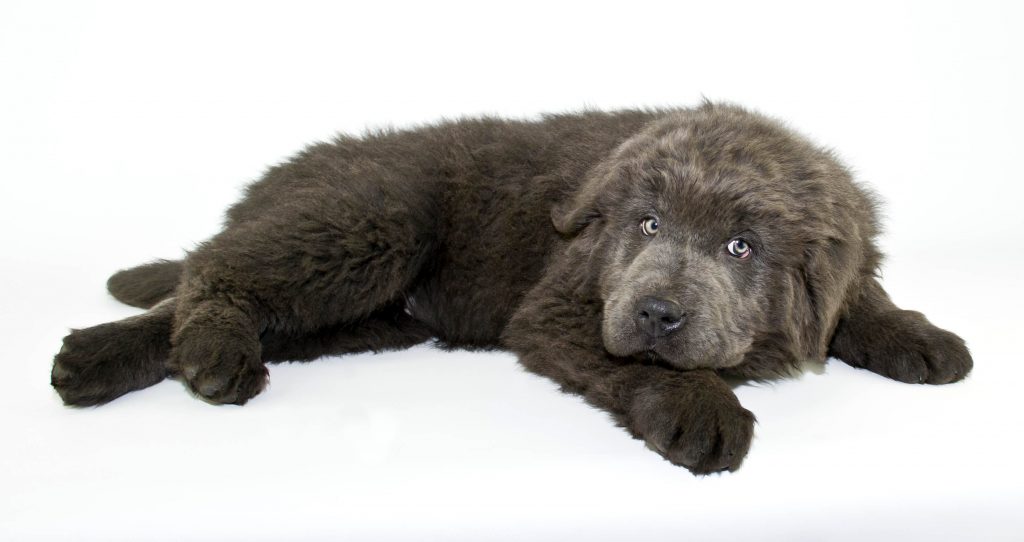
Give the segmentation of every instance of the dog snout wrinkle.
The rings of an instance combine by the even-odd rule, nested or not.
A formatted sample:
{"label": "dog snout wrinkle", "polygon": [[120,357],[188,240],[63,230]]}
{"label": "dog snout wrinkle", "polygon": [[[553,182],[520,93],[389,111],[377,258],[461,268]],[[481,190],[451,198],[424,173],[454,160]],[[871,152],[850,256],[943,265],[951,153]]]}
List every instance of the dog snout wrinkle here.
{"label": "dog snout wrinkle", "polygon": [[637,306],[637,315],[639,326],[648,336],[656,338],[667,336],[679,329],[683,325],[686,315],[677,303],[654,297],[648,296],[641,299]]}

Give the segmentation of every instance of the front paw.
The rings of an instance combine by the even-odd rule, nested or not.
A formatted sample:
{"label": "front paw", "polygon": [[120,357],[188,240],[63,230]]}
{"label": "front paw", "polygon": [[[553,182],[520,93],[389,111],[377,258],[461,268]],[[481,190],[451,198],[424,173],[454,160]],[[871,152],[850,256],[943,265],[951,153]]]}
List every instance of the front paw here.
{"label": "front paw", "polygon": [[631,409],[628,427],[635,436],[644,440],[648,446],[673,464],[686,467],[695,474],[707,474],[725,470],[732,471],[737,469],[748,452],[753,434],[754,415],[742,407],[733,393],[723,384],[712,386],[681,380],[664,382],[638,391]]}
{"label": "front paw", "polygon": [[959,381],[969,373],[973,366],[973,360],[963,340],[955,334],[932,325],[922,314],[913,311],[895,310],[878,315],[869,322],[860,324],[854,333],[837,334],[833,346],[842,360],[853,366],[864,368],[901,382],[913,383],[944,384]]}

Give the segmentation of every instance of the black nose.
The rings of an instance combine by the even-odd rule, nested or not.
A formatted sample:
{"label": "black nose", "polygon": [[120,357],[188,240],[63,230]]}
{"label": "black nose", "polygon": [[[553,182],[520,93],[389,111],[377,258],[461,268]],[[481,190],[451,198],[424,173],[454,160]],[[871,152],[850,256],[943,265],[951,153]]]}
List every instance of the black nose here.
{"label": "black nose", "polygon": [[657,338],[667,336],[681,327],[685,318],[685,314],[679,305],[670,301],[649,296],[641,299],[637,306],[637,315],[639,326],[648,336]]}

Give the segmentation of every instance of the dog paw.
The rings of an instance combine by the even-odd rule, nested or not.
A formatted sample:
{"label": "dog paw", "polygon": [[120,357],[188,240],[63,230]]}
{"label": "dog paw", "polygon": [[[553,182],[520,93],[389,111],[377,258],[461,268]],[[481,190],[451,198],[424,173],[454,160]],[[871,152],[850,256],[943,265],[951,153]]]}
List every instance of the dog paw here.
{"label": "dog paw", "polygon": [[261,359],[260,344],[256,338],[225,329],[190,326],[178,332],[171,358],[171,364],[180,373],[190,390],[198,396],[212,403],[241,405],[262,391],[266,385],[269,374]]}
{"label": "dog paw", "polygon": [[703,389],[690,385],[661,386],[657,389],[647,389],[639,393],[631,411],[629,429],[648,446],[673,464],[685,467],[695,474],[707,474],[725,470],[732,471],[737,469],[748,452],[753,435],[754,415],[742,407],[732,393],[726,390],[727,395],[718,389]]}
{"label": "dog paw", "polygon": [[92,406],[109,402],[125,392],[118,389],[118,380],[114,366],[103,352],[103,344],[95,341],[90,329],[73,331],[63,339],[62,347],[54,358],[51,373],[51,384],[66,405],[79,406]]}
{"label": "dog paw", "polygon": [[131,324],[109,323],[80,330],[74,330],[63,339],[62,347],[54,359],[51,374],[51,383],[66,405],[91,406],[106,403],[126,393],[152,385],[164,379],[166,374],[163,362],[169,347],[166,334],[152,333],[140,333],[140,328]]}
{"label": "dog paw", "polygon": [[880,314],[870,322],[859,325],[856,335],[848,333],[843,337],[836,337],[844,343],[835,345],[840,359],[853,366],[864,368],[901,382],[912,383],[944,384],[959,381],[969,373],[973,366],[973,360],[963,340],[955,334],[932,325],[919,312],[898,310]]}

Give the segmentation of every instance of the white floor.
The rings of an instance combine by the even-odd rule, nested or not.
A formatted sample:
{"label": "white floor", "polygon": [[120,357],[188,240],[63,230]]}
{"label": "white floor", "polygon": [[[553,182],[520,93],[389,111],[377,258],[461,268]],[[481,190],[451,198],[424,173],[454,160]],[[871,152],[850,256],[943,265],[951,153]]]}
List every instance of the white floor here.
{"label": "white floor", "polygon": [[738,473],[696,478],[662,460],[577,399],[560,393],[549,382],[521,371],[510,355],[437,351],[425,346],[404,352],[272,366],[270,388],[245,407],[214,407],[190,398],[178,382],[168,381],[96,409],[65,409],[48,386],[49,361],[67,324],[86,325],[129,313],[103,296],[99,262],[83,265],[89,269],[5,272],[4,283],[18,286],[5,300],[4,377],[0,397],[4,433],[0,530],[3,539],[185,539],[234,540],[308,538],[392,539],[571,538],[606,540],[676,534],[728,541],[749,532],[766,539],[874,539],[878,534],[925,539],[1018,539],[1024,529],[1019,394],[1021,370],[1013,345],[1015,331],[992,300],[1000,300],[1003,278],[994,273],[978,274],[969,294],[949,286],[970,277],[953,272],[914,273],[919,261],[889,275],[899,296],[928,306],[935,319],[967,336],[978,366],[968,381],[944,387],[902,385],[833,361],[821,373],[769,386],[742,386],[736,393],[760,420],[750,455]]}
{"label": "white floor", "polygon": [[[970,8],[896,3],[885,12],[822,12],[821,19],[843,23],[803,39],[800,19],[812,5],[787,4],[771,33],[754,24],[742,40],[775,59],[770,70],[724,38],[717,58],[669,54],[678,47],[709,42],[715,30],[687,22],[685,11],[647,20],[660,31],[642,31],[636,14],[595,9],[588,24],[637,48],[648,39],[659,55],[635,60],[634,76],[672,65],[682,68],[638,87],[614,78],[624,57],[602,56],[608,43],[580,28],[578,38],[595,49],[567,64],[539,53],[572,49],[545,24],[529,41],[517,30],[546,15],[400,12],[314,14],[313,8],[217,7],[187,6],[172,13],[134,4],[12,3],[0,8],[0,199],[0,540],[680,540],[1024,540],[1024,452],[1021,423],[1021,232],[1019,155],[1021,111],[1020,12],[1006,3]],[[245,407],[214,407],[192,398],[171,380],[95,409],[64,408],[48,383],[51,360],[67,330],[135,314],[104,294],[108,273],[156,257],[172,257],[215,231],[222,210],[263,166],[334,130],[484,111],[524,114],[583,105],[694,103],[702,91],[778,114],[840,152],[887,202],[885,284],[899,304],[920,310],[967,339],[977,366],[966,382],[940,387],[902,385],[834,361],[796,380],[737,389],[741,401],[759,417],[753,448],[739,472],[698,478],[668,464],[584,403],[519,368],[510,354],[444,352],[425,346],[403,352],[271,366],[271,387]],[[461,17],[471,17],[509,25],[459,34]],[[354,64],[335,71],[334,47],[364,51]],[[522,79],[502,91],[489,55]],[[394,40],[372,41],[375,25],[395,20]],[[484,40],[493,32],[500,45],[474,46],[459,39]],[[536,69],[555,84],[524,83]],[[346,20],[345,33],[329,33],[332,20]],[[263,38],[281,26],[292,40]],[[585,7],[553,13],[567,22]],[[524,54],[508,44],[535,43]],[[430,41],[432,25],[448,32]]]}

